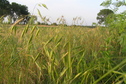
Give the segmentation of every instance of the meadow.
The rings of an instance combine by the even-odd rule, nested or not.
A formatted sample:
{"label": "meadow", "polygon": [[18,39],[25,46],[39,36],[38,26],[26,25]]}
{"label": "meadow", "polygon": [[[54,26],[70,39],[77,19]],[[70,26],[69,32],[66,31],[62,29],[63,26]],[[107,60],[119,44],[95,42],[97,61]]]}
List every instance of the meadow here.
{"label": "meadow", "polygon": [[125,48],[123,43],[119,40],[124,38],[120,38],[120,35],[116,29],[111,30],[111,28],[104,28],[100,27],[92,28],[68,26],[46,27],[41,27],[38,25],[30,25],[18,26],[14,25],[10,26],[2,25],[1,23],[0,30],[0,84],[126,84],[126,57]]}

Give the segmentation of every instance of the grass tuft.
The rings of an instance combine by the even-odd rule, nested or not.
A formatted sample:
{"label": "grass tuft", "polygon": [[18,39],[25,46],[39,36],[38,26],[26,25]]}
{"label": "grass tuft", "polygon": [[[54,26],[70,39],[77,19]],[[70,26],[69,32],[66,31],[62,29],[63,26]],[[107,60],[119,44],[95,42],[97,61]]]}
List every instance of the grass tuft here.
{"label": "grass tuft", "polygon": [[[103,83],[110,84],[116,84],[121,83],[125,84],[126,83],[125,79],[126,79],[125,73],[126,67],[125,62],[126,64],[126,58],[125,56],[126,54],[120,51],[122,47],[119,46],[118,37],[119,37],[116,30],[110,31],[109,29],[105,28],[100,28],[100,27],[92,29],[78,26],[76,27],[69,27],[65,26],[53,27],[54,28],[49,27],[43,28],[45,27],[40,27],[37,25],[33,26],[27,25],[22,28],[19,26],[12,25],[11,29],[7,28],[0,28],[0,84],[6,84],[8,83],[13,84],[17,83],[22,84],[73,84],[105,84]],[[11,33],[14,32],[16,33]]]}

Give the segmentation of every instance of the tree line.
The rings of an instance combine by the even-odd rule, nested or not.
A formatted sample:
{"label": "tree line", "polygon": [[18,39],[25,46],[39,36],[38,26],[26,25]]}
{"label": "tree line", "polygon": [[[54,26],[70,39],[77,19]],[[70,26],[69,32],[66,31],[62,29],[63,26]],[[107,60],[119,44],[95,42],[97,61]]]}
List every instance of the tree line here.
{"label": "tree line", "polygon": [[21,18],[25,18],[22,20],[23,21],[19,23],[26,24],[27,24],[31,18],[31,16],[32,18],[33,16],[32,21],[34,17],[34,19],[38,18],[35,16],[30,15],[29,10],[28,12],[28,7],[26,5],[22,5],[15,2],[10,3],[9,1],[5,0],[0,0],[0,14],[1,20],[0,21],[3,22],[6,16],[7,20],[8,18],[8,23],[10,23],[10,24],[15,22],[17,20]]}

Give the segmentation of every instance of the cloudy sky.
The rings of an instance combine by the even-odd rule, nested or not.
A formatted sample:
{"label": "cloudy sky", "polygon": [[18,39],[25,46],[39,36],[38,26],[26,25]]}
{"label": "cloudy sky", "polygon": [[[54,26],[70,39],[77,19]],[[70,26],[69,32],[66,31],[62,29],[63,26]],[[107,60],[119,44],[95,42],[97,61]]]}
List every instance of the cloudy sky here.
{"label": "cloudy sky", "polygon": [[[68,24],[72,24],[72,21],[74,17],[80,17],[82,18],[84,22],[83,21],[83,25],[91,25],[93,21],[94,22],[97,22],[96,17],[97,17],[97,13],[102,9],[105,8],[100,6],[100,4],[105,0],[7,0],[10,2],[16,2],[20,4],[28,6],[29,10],[30,13],[34,13],[32,14],[38,15],[37,13],[37,9],[39,9],[40,10],[42,15],[45,16],[49,17],[52,22],[56,22],[57,18],[61,17],[63,15],[65,18]],[[40,7],[36,4],[41,4],[39,3],[46,4],[46,6],[47,6],[49,10],[46,9],[42,7]]]}

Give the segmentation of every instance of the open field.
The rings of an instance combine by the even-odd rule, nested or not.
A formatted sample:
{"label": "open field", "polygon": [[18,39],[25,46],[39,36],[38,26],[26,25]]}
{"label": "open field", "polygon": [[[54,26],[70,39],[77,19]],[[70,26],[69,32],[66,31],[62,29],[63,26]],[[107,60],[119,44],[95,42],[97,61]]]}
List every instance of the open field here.
{"label": "open field", "polygon": [[8,28],[7,28],[3,26],[0,28],[0,84],[125,84],[126,82],[126,54],[123,50],[123,46],[119,42],[119,36],[116,30],[111,30],[107,28],[103,28],[99,27],[91,29],[90,28],[76,27],[65,27],[61,26],[53,27],[40,27],[36,25],[31,26],[27,25],[23,25],[25,26],[16,26]]}

